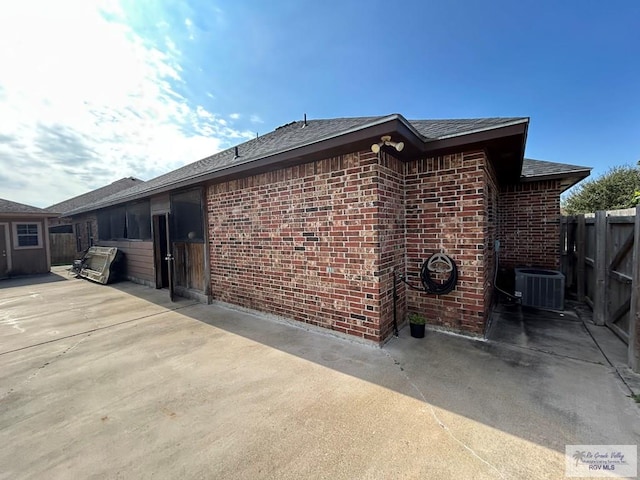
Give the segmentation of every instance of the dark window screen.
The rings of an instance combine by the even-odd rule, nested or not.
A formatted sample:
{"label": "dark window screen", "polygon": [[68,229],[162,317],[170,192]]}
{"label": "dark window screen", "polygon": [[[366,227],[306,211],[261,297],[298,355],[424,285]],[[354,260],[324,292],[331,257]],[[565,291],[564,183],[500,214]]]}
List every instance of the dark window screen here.
{"label": "dark window screen", "polygon": [[127,238],[133,239],[147,240],[151,238],[151,228],[150,205],[148,201],[139,203],[128,205],[126,209],[127,221]]}
{"label": "dark window screen", "polygon": [[118,207],[110,210],[110,221],[111,239],[120,239],[127,238],[126,223],[126,211],[125,207]]}
{"label": "dark window screen", "polygon": [[99,240],[111,240],[110,217],[110,211],[108,210],[106,211],[102,211],[97,214],[98,234]]}
{"label": "dark window screen", "polygon": [[98,213],[97,217],[98,223],[98,235],[100,240],[112,240],[126,238],[126,211],[124,207],[117,207]]}
{"label": "dark window screen", "polygon": [[172,232],[174,241],[185,242],[204,242],[203,215],[201,197],[201,190],[193,190],[172,196],[172,214],[174,231]]}

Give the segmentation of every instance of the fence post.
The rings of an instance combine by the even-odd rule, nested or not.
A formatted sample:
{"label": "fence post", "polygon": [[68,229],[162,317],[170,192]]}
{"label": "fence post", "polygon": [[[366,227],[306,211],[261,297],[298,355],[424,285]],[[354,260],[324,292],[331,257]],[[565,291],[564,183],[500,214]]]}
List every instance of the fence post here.
{"label": "fence post", "polygon": [[640,373],[640,207],[636,207],[636,211],[634,229],[633,262],[629,326],[628,359],[628,364],[635,372]]}
{"label": "fence post", "polygon": [[585,296],[585,259],[586,255],[585,246],[586,227],[584,214],[577,215],[576,240],[576,271],[577,293],[577,300],[580,302],[584,302]]}
{"label": "fence post", "polygon": [[607,271],[608,267],[606,261],[606,237],[607,239],[606,211],[597,211],[595,215],[595,233],[596,255],[594,268],[596,277],[594,296],[594,323],[597,325],[604,325],[606,317],[606,287]]}

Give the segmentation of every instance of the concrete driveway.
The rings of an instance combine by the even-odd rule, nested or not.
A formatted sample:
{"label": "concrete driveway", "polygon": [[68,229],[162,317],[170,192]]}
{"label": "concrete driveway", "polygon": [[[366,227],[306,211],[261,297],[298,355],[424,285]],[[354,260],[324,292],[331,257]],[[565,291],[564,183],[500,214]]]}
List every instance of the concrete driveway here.
{"label": "concrete driveway", "polygon": [[126,282],[105,286],[54,275],[0,282],[0,445],[0,478],[194,478],[211,479],[305,478],[350,479],[427,478],[431,479],[564,478],[564,444],[637,444],[640,433],[640,410],[613,369],[604,361],[564,356],[501,342],[480,342],[429,331],[423,340],[411,339],[405,329],[381,350],[226,307],[200,305],[184,300],[171,305],[164,292]]}

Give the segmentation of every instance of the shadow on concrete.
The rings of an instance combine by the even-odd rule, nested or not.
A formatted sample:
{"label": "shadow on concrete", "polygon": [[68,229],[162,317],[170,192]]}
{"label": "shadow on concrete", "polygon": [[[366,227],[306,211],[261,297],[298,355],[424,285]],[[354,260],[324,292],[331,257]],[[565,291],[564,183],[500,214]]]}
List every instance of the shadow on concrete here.
{"label": "shadow on concrete", "polygon": [[56,273],[50,272],[45,274],[41,274],[18,276],[0,280],[0,289],[3,289],[15,287],[20,287],[28,285],[35,285],[62,281],[66,280],[62,273]]}
{"label": "shadow on concrete", "polygon": [[112,288],[167,308],[190,318],[311,362],[412,397],[454,415],[458,415],[544,447],[563,453],[567,444],[635,444],[640,433],[640,416],[622,383],[597,347],[579,318],[572,312],[559,313],[498,307],[488,341],[480,341],[429,330],[425,339],[413,339],[405,327],[382,348],[331,336],[330,332],[223,304],[201,305],[185,299],[171,304],[167,292],[126,282],[95,288]]}
{"label": "shadow on concrete", "polygon": [[597,364],[604,365],[608,362],[594,341],[589,337],[589,333],[579,316],[572,310],[560,311],[547,311],[510,304],[500,304],[495,308],[490,329],[488,333],[488,340],[517,347]]}

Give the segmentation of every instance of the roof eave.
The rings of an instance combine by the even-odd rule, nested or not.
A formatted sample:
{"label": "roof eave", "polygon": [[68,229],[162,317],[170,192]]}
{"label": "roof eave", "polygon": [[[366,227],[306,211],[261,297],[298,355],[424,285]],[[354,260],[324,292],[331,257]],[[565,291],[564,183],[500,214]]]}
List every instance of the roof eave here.
{"label": "roof eave", "polygon": [[45,212],[40,213],[36,212],[0,212],[0,217],[7,218],[11,217],[12,218],[24,217],[35,218],[44,218],[42,217],[51,218],[55,218],[59,216],[58,214]]}
{"label": "roof eave", "polygon": [[591,169],[586,169],[584,170],[578,170],[567,172],[552,174],[521,177],[520,182],[525,183],[529,183],[541,181],[562,180],[562,190],[563,192],[575,185],[589,176],[591,172]]}
{"label": "roof eave", "polygon": [[473,129],[468,131],[446,135],[441,136],[436,138],[438,140],[444,140],[450,138],[473,134],[487,131],[510,126],[522,124],[528,124],[529,120],[529,117],[523,117],[507,122],[505,122],[497,126],[493,125],[481,128]]}
{"label": "roof eave", "polygon": [[509,136],[524,135],[523,142],[523,146],[526,141],[526,137],[528,124],[528,120],[524,121],[476,131],[462,134],[452,137],[441,138],[425,142],[425,153],[440,150],[445,150],[465,145],[477,143],[481,143]]}

